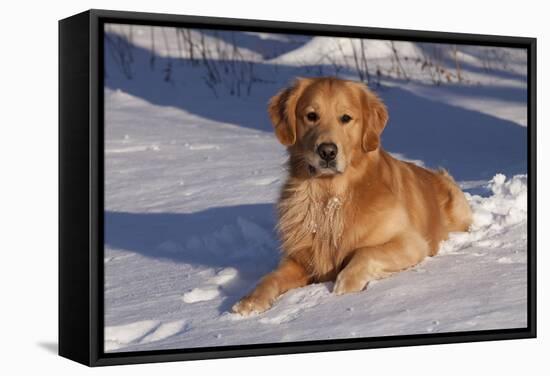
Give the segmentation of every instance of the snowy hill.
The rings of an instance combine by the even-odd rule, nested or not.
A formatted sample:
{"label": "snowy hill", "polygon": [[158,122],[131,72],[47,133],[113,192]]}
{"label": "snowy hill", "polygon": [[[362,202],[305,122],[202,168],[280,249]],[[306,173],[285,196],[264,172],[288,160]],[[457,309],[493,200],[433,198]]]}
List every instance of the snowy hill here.
{"label": "snowy hill", "polygon": [[362,47],[367,57],[375,61],[385,59],[391,59],[394,55],[393,48],[396,48],[404,58],[411,59],[416,59],[422,57],[422,51],[414,43],[397,41],[393,42],[381,40],[365,40],[344,38],[328,37],[315,37],[304,45],[276,58],[271,60],[273,62],[291,65],[310,64],[314,63],[321,64],[331,64],[335,63],[346,64],[353,58],[354,51]]}
{"label": "snowy hill", "polygon": [[[285,177],[285,150],[274,138],[266,111],[267,99],[297,75],[316,75],[320,69],[331,74],[334,66],[307,59],[317,39],[257,34],[238,35],[205,33],[204,40],[212,56],[210,66],[192,62],[189,55],[180,55],[176,30],[154,29],[155,51],[151,49],[149,28],[132,31],[111,26],[109,37],[133,34],[132,42],[115,42],[113,53],[106,54],[105,125],[105,350],[123,351],[227,345],[521,327],[526,325],[526,220],[526,76],[520,52],[510,51],[507,67],[483,68],[486,61],[480,48],[461,46],[463,74],[470,82],[437,85],[387,74],[377,90],[389,107],[390,121],[382,139],[386,150],[429,167],[447,167],[460,182],[475,212],[475,222],[470,233],[453,235],[441,248],[440,254],[407,271],[369,285],[365,292],[338,297],[331,294],[331,283],[317,284],[286,293],[268,313],[244,319],[227,310],[279,261],[273,206]],[[378,62],[390,71],[393,53],[384,41],[372,41],[369,50],[379,49]],[[427,47],[403,42],[402,47],[414,56]],[[274,43],[272,57],[258,41]],[[225,54],[237,47],[240,56],[232,61]],[[354,72],[344,68],[338,75],[353,78]],[[210,77],[217,70],[220,80]]]}

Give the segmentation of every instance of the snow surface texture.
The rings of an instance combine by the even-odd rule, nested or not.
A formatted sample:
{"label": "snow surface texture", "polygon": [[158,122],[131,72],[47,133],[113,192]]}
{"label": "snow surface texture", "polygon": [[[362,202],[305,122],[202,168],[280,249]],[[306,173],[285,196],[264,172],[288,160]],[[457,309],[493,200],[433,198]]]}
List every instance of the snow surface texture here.
{"label": "snow surface texture", "polygon": [[[280,34],[204,32],[212,61],[227,58],[224,46],[235,46],[245,61],[254,61],[254,80],[249,95],[244,84],[239,90],[232,81],[208,86],[204,65],[190,63],[190,56],[176,46],[184,41],[173,28],[155,28],[153,50],[150,28],[109,25],[106,49],[117,47],[106,55],[105,122],[105,351],[129,351],[230,345],[524,327],[526,323],[527,262],[526,91],[526,69],[521,50],[507,51],[508,68],[488,68],[483,49],[461,45],[462,73],[470,81],[438,86],[426,82],[422,71],[413,79],[413,58],[423,55],[429,46],[410,43],[395,43],[405,57],[410,55],[408,80],[388,73],[377,90],[389,107],[391,119],[383,135],[383,146],[396,156],[429,167],[445,167],[457,178],[474,210],[474,223],[470,232],[453,234],[442,246],[439,255],[390,278],[370,283],[365,292],[341,296],[332,295],[332,283],[316,284],[285,293],[270,311],[246,319],[229,312],[231,306],[278,264],[278,241],[274,232],[274,203],[285,177],[285,151],[272,134],[266,111],[267,99],[296,76],[331,72],[331,63],[318,61],[317,49],[332,45],[313,38]],[[366,46],[376,64],[386,68],[395,64],[387,41],[372,41]],[[339,73],[340,77],[355,78],[349,69]]]}

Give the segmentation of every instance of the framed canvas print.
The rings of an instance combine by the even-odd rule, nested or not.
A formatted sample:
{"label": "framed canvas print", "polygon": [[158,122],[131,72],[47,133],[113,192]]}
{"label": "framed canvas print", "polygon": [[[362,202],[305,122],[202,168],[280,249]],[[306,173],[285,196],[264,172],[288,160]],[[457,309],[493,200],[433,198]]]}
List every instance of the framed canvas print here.
{"label": "framed canvas print", "polygon": [[59,354],[88,366],[525,338],[536,336],[535,275],[535,221],[536,39],[520,37],[481,35],[92,10],[59,21],[59,111],[60,141]]}

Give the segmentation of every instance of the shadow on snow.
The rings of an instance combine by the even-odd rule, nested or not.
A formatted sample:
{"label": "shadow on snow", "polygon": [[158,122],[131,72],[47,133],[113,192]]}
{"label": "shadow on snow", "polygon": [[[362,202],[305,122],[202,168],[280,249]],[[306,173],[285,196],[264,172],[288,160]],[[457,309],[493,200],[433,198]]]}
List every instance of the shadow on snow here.
{"label": "shadow on snow", "polygon": [[104,215],[105,243],[108,248],[127,250],[149,257],[196,265],[218,268],[223,267],[233,267],[246,275],[247,271],[254,270],[254,276],[258,271],[267,272],[275,266],[279,258],[277,237],[274,231],[275,225],[274,204],[251,204],[243,205],[211,208],[195,213],[137,213],[106,211]]}
{"label": "shadow on snow", "polygon": [[259,278],[275,268],[279,260],[278,243],[274,230],[275,222],[273,203],[211,208],[197,213],[135,213],[106,211],[104,215],[105,241],[106,248],[130,251],[154,259],[207,267],[216,269],[230,267],[235,268],[239,274],[239,278],[223,286],[227,296],[223,299],[218,308],[220,313],[228,311],[235,302],[252,288]]}

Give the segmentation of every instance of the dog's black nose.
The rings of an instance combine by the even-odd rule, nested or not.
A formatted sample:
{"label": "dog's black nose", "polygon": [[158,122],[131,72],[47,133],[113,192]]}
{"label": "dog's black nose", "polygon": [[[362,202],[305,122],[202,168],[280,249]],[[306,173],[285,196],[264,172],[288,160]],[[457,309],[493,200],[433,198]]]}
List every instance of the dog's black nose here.
{"label": "dog's black nose", "polygon": [[318,146],[317,151],[317,152],[322,159],[328,162],[334,160],[336,157],[338,151],[337,146],[333,143],[323,143]]}

